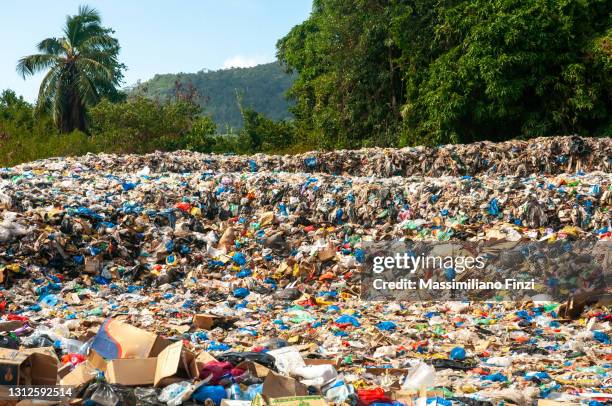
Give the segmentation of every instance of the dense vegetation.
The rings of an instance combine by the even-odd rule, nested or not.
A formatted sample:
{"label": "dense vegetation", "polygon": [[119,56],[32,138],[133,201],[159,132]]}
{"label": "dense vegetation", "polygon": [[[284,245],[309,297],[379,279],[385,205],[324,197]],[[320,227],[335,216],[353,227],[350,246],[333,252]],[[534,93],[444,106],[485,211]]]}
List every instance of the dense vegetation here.
{"label": "dense vegetation", "polygon": [[316,146],[331,147],[354,147],[373,144],[397,145],[423,143],[432,144],[573,133],[611,135],[612,77],[612,0],[444,0],[440,1],[416,0],[315,0],[311,16],[278,42],[278,57],[285,67],[300,74],[289,92],[296,103],[293,109],[298,130]]}
{"label": "dense vegetation", "polygon": [[[85,7],[67,20],[63,38],[49,38],[37,45],[40,53],[18,61],[18,70],[25,75],[47,69],[35,107],[8,90],[0,94],[0,164],[6,165],[44,157],[106,151],[143,153],[154,150],[188,149],[205,152],[295,152],[315,148],[352,148],[375,145],[388,146],[452,143],[576,133],[589,136],[612,136],[612,0],[351,0],[314,0],[312,15],[277,42],[279,62],[254,68],[159,76],[135,87],[126,96],[117,89],[124,67],[117,59],[119,44],[109,28],[104,28],[96,11]],[[282,98],[286,89],[289,102]]]}
{"label": "dense vegetation", "polygon": [[205,113],[211,116],[217,125],[220,132],[228,132],[228,129],[239,129],[243,127],[243,121],[239,104],[247,108],[253,109],[274,120],[283,120],[290,119],[291,115],[288,110],[290,104],[284,95],[295,80],[295,75],[287,74],[277,62],[255,66],[251,68],[236,68],[213,71],[202,71],[195,73],[166,74],[156,75],[153,79],[137,85],[130,93],[143,95],[154,99],[165,100],[174,96],[178,83],[184,88],[192,88],[195,93],[197,103],[201,106]]}
{"label": "dense vegetation", "polygon": [[216,126],[210,116],[202,115],[200,107],[191,99],[179,96],[162,102],[139,96],[128,97],[125,101],[114,103],[104,99],[88,111],[89,135],[77,130],[64,135],[55,127],[52,117],[47,114],[35,114],[35,107],[8,89],[0,93],[0,165],[6,166],[52,156],[82,155],[89,152],[126,153],[145,153],[157,150],[168,151],[186,149],[202,152],[232,152],[241,153],[287,151],[294,147],[293,125],[286,121],[274,121],[251,109],[244,109],[245,127],[239,133],[216,135]]}

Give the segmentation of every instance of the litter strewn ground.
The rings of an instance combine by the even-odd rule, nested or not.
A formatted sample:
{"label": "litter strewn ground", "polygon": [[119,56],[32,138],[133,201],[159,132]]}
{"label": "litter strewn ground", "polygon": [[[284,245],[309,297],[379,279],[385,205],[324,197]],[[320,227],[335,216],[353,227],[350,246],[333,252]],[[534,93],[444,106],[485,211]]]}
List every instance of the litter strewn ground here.
{"label": "litter strewn ground", "polygon": [[612,240],[612,140],[559,137],[496,144],[484,143],[436,148],[374,149],[282,156],[215,156],[181,151],[140,156],[89,155],[76,158],[56,158],[0,169],[0,279],[4,287],[1,292],[0,384],[74,385],[74,398],[102,405],[128,404],[203,404],[206,399],[232,406],[260,403],[325,404],[466,404],[471,405],[580,403],[596,405],[610,400],[612,356],[609,308],[602,301],[576,298],[562,307],[554,302],[367,302],[359,299],[359,276],[363,268],[361,259],[364,242],[402,239],[436,241],[504,239],[537,241],[590,239]]}

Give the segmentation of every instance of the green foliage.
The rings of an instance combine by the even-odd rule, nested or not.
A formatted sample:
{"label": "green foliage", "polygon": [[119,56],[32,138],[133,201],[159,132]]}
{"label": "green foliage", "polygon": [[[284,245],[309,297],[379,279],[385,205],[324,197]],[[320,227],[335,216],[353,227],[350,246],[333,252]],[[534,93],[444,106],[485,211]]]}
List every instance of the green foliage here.
{"label": "green foliage", "polygon": [[222,152],[238,150],[239,142],[215,135],[215,126],[210,117],[200,115],[200,107],[187,100],[174,100],[161,103],[142,97],[136,97],[120,103],[112,103],[106,99],[90,109],[91,133],[87,135],[77,130],[67,134],[60,134],[49,116],[34,116],[34,107],[7,89],[0,96],[0,165],[12,165],[22,162],[56,156],[82,155],[89,152],[126,153],[145,153],[157,150],[170,151],[180,149],[189,149],[204,152]]}
{"label": "green foliage", "polygon": [[43,40],[37,46],[39,53],[21,58],[18,63],[17,70],[24,78],[42,71],[47,71],[41,83],[36,108],[38,113],[50,113],[58,129],[64,134],[76,129],[87,132],[87,109],[96,104],[103,96],[118,102],[124,97],[116,88],[122,81],[124,65],[118,62],[117,57],[120,49],[118,41],[110,35],[115,31],[101,26],[101,17],[95,9],[85,6],[80,6],[77,15],[68,16],[63,31],[64,36],[59,38],[52,37]]}
{"label": "green foliage", "polygon": [[130,91],[132,95],[143,95],[152,99],[164,101],[175,97],[180,88],[192,87],[195,92],[195,100],[202,108],[205,113],[211,116],[216,124],[218,132],[226,132],[230,129],[240,129],[243,125],[242,117],[237,99],[237,93],[241,97],[243,106],[252,108],[275,120],[291,119],[288,109],[289,104],[284,95],[295,79],[295,75],[286,74],[277,63],[271,63],[248,68],[237,68],[214,71],[202,71],[195,73],[187,73],[156,75],[153,79],[138,85]]}
{"label": "green foliage", "polygon": [[199,116],[193,122],[190,131],[188,132],[184,143],[185,149],[200,152],[212,152],[216,145],[214,136],[216,131],[216,126],[211,117],[207,116]]}
{"label": "green foliage", "polygon": [[0,95],[0,165],[7,166],[51,156],[61,156],[81,154],[92,151],[101,151],[103,146],[94,144],[100,142],[99,138],[94,139],[80,132],[60,135],[56,129],[50,116],[42,115],[34,117],[34,107],[28,103],[21,97],[17,97],[13,91],[5,90]]}
{"label": "green foliage", "polygon": [[243,110],[244,128],[241,132],[247,142],[247,151],[260,152],[276,152],[285,150],[295,144],[296,140],[295,129],[291,121],[274,121],[266,117],[262,114],[252,109],[248,108]]}
{"label": "green foliage", "polygon": [[140,153],[156,150],[163,150],[192,149],[207,152],[209,142],[205,137],[215,132],[215,126],[209,116],[200,116],[200,107],[193,103],[185,100],[170,100],[163,103],[139,96],[122,103],[112,103],[106,99],[91,109],[92,128],[95,134],[106,137],[110,139],[121,140],[121,152]]}
{"label": "green foliage", "polygon": [[277,43],[278,58],[289,71],[296,71],[300,74],[288,94],[297,101],[292,110],[296,118],[300,132],[312,134],[314,144],[319,147],[355,147],[372,143],[387,144],[393,141],[390,137],[396,130],[404,94],[401,84],[401,72],[396,62],[398,51],[390,40],[389,23],[392,13],[387,1],[357,0],[353,1],[333,0],[315,0],[310,18],[292,29],[290,33]]}
{"label": "green foliage", "polygon": [[293,110],[298,131],[311,137],[315,145],[327,148],[373,145],[464,142],[486,139],[501,140],[519,136],[528,137],[578,132],[586,135],[611,134],[612,70],[611,0],[442,0],[438,1],[414,0],[315,0],[311,17],[296,27],[277,43],[279,59],[288,70],[300,74],[288,94],[296,101]]}
{"label": "green foliage", "polygon": [[[571,0],[470,0],[428,9],[424,1],[420,9],[406,7],[396,14],[393,29],[403,55],[402,60],[409,68],[406,77],[409,104],[405,105],[406,141],[435,143],[468,142],[484,139],[501,140],[521,135],[526,137],[573,133],[593,134],[609,121],[612,96],[610,51],[602,48],[602,41],[610,44],[610,0]],[[429,22],[433,29],[423,31],[418,43],[413,36],[420,25],[412,25],[413,20]],[[426,44],[442,44],[434,48]]]}
{"label": "green foliage", "polygon": [[[7,90],[0,95],[0,164],[6,165],[52,156],[92,152],[141,153],[182,149],[220,153],[293,153],[315,148],[348,148],[375,146],[452,143],[578,133],[584,135],[612,136],[612,0],[314,0],[312,15],[277,42],[279,63],[193,74],[161,75],[130,90],[130,98],[116,90],[124,67],[116,61],[119,46],[110,29],[101,26],[99,16],[93,9],[81,8],[78,15],[68,17],[63,38],[50,38],[39,43],[40,54],[23,58],[17,67],[24,76],[48,68],[36,107]],[[284,100],[286,91],[292,102]]]}
{"label": "green foliage", "polygon": [[31,105],[24,100],[22,96],[17,96],[14,91],[8,89],[0,93],[0,124],[8,125],[9,122],[14,127],[31,129],[34,124],[33,109]]}

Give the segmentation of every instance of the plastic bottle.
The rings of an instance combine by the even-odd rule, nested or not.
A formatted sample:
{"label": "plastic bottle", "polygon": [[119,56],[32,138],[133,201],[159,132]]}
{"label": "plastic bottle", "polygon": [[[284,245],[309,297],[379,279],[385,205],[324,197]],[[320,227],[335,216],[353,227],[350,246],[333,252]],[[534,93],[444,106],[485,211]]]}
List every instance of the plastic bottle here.
{"label": "plastic bottle", "polygon": [[255,399],[256,395],[260,394],[261,395],[263,387],[263,384],[259,383],[261,384],[254,384],[247,387],[246,393],[243,392],[245,396],[246,400],[251,400]]}
{"label": "plastic bottle", "polygon": [[228,398],[232,400],[247,400],[245,397],[239,384],[234,382],[230,386],[226,391],[227,397]]}

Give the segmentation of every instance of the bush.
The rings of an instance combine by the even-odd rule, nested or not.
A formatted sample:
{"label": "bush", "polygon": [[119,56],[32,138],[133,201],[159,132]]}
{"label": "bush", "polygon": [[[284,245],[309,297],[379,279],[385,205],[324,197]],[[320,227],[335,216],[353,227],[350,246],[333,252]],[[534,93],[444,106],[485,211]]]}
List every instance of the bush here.
{"label": "bush", "polygon": [[292,121],[274,121],[255,111],[247,108],[243,110],[244,129],[241,131],[246,142],[246,150],[242,152],[254,151],[255,152],[280,152],[285,150],[294,144],[296,140],[296,132]]}
{"label": "bush", "polygon": [[209,117],[199,117],[200,107],[188,101],[170,101],[163,103],[142,97],[137,97],[122,103],[112,103],[108,101],[103,101],[90,110],[93,134],[123,143],[117,146],[122,152],[141,153],[157,149],[166,151],[187,148],[190,142],[199,147],[204,146],[202,138],[206,131],[214,130],[214,125]]}
{"label": "bush", "polygon": [[117,103],[104,100],[90,110],[91,132],[89,136],[79,131],[60,135],[55,127],[51,118],[45,115],[34,117],[34,107],[9,89],[0,94],[0,165],[7,166],[48,157],[82,155],[89,152],[126,153],[145,153],[157,150],[170,151],[180,149],[189,149],[202,152],[217,152],[236,151],[240,142],[226,141],[223,137],[215,136],[216,127],[210,116],[200,116],[200,107],[188,100],[179,100],[162,103],[140,97]]}
{"label": "bush", "polygon": [[190,130],[185,137],[184,148],[190,150],[200,152],[211,152],[216,144],[215,139],[216,125],[209,116],[200,116],[193,123]]}

